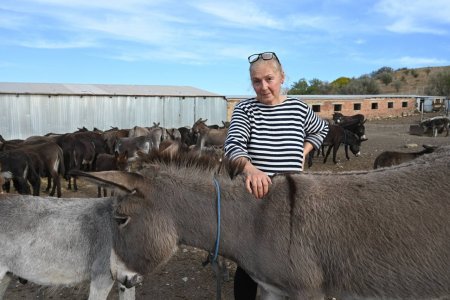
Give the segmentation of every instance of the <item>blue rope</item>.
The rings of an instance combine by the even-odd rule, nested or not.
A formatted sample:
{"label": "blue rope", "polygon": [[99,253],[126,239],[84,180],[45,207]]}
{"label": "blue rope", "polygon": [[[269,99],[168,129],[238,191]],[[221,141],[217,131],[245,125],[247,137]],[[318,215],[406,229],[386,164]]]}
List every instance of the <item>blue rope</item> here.
{"label": "blue rope", "polygon": [[213,262],[217,262],[216,261],[218,257],[219,246],[220,236],[220,231],[221,209],[220,211],[221,203],[221,198],[220,187],[218,182],[215,177],[214,180],[213,178],[216,189],[217,195],[217,228],[216,239],[215,244],[214,255],[212,259]]}

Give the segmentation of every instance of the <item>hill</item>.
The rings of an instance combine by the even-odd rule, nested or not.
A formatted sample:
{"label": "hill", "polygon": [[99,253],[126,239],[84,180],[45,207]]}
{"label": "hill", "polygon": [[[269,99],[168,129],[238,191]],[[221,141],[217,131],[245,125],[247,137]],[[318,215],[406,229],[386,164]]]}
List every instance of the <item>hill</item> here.
{"label": "hill", "polygon": [[424,95],[426,87],[427,87],[429,78],[435,74],[441,72],[445,71],[450,72],[450,66],[443,66],[441,67],[435,67],[413,68],[409,69],[405,68],[399,69],[393,72],[393,78],[392,82],[386,85],[381,80],[377,80],[380,90],[380,94],[399,94],[420,95]]}

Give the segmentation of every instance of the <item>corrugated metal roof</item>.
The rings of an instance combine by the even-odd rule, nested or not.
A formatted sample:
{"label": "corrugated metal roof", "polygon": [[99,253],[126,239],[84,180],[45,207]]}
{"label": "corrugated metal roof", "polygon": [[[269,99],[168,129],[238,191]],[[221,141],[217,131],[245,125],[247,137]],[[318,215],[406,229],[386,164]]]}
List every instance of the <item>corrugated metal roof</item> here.
{"label": "corrugated metal roof", "polygon": [[187,86],[174,86],[152,85],[124,85],[102,84],[74,84],[52,83],[30,83],[8,82],[0,82],[0,94],[26,94],[61,95],[110,95],[133,96],[175,96],[210,97],[212,96],[223,97],[223,96],[193,87]]}

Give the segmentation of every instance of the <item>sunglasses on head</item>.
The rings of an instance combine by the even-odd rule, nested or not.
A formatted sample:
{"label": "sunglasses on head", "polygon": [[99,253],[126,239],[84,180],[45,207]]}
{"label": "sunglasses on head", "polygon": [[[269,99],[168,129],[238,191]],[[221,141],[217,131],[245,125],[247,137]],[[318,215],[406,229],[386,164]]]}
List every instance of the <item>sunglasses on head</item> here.
{"label": "sunglasses on head", "polygon": [[249,56],[248,59],[248,60],[250,64],[255,62],[259,60],[260,58],[264,60],[270,60],[274,58],[279,62],[279,60],[275,53],[273,52],[265,52],[261,53],[255,54]]}

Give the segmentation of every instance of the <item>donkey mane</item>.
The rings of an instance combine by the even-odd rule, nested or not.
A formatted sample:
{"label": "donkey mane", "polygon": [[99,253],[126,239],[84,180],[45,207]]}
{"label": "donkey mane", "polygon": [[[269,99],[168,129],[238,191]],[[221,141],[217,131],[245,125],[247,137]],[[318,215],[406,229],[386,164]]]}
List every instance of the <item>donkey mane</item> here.
{"label": "donkey mane", "polygon": [[224,157],[220,157],[220,159],[213,155],[200,155],[199,153],[187,151],[180,151],[175,154],[168,153],[163,151],[153,150],[147,154],[143,153],[139,153],[139,159],[141,167],[140,170],[151,168],[155,169],[155,166],[173,167],[177,169],[190,169],[207,172],[211,172],[218,175],[225,175],[232,179],[243,173],[245,163],[235,160],[230,160]]}

